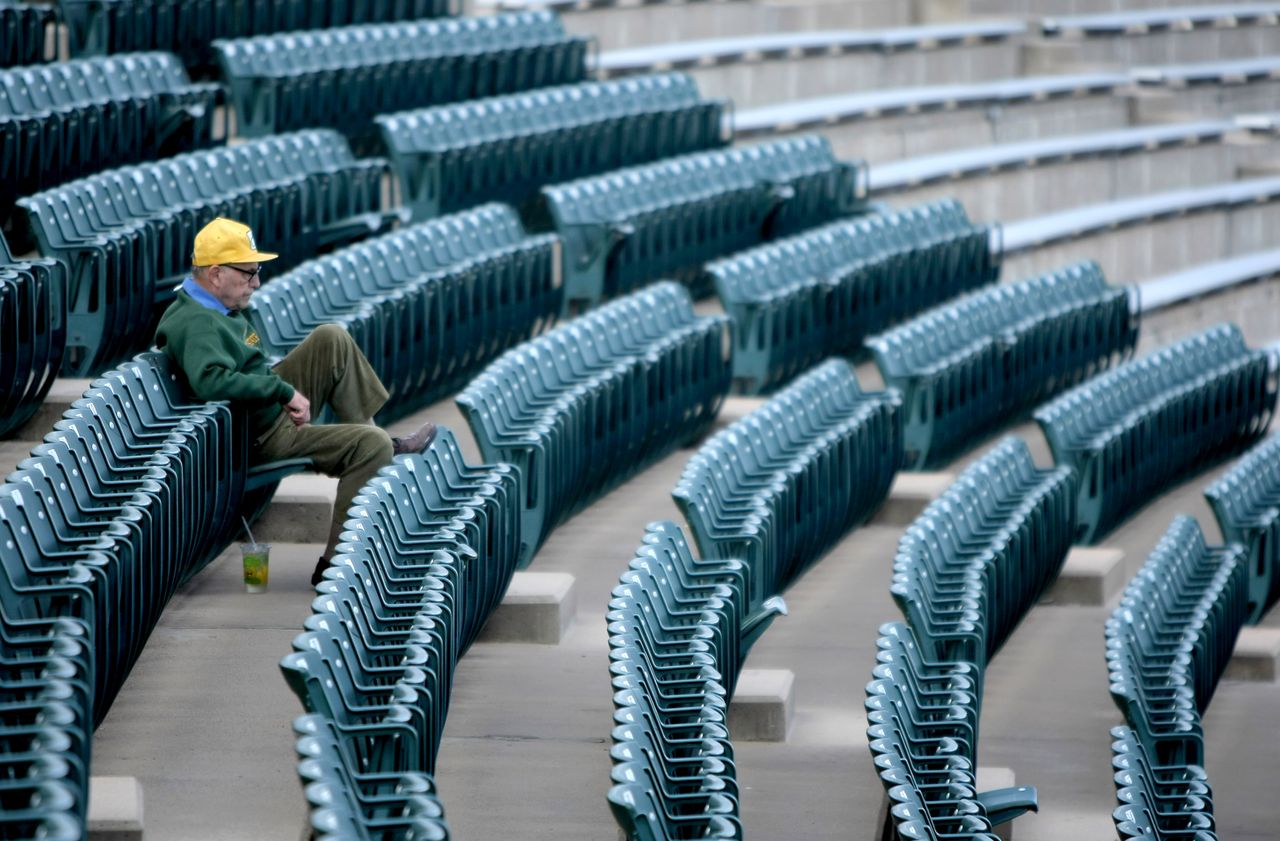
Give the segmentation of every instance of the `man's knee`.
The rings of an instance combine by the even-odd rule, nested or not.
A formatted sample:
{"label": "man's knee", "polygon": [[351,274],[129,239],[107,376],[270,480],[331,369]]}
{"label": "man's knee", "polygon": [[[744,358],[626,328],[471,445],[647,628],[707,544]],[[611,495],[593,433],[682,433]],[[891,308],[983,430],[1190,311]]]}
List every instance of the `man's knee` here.
{"label": "man's knee", "polygon": [[340,325],[333,323],[327,323],[314,328],[311,334],[314,341],[327,345],[337,346],[349,344],[353,341],[349,333]]}
{"label": "man's knee", "polygon": [[391,436],[383,429],[372,426],[359,427],[358,438],[356,444],[356,457],[359,463],[379,466],[390,464],[393,458],[394,450]]}

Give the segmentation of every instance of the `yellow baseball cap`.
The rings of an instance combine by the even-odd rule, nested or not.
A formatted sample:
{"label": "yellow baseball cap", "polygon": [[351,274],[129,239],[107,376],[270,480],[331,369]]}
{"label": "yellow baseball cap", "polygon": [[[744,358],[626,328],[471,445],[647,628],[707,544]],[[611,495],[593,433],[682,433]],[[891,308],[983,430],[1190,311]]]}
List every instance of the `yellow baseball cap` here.
{"label": "yellow baseball cap", "polygon": [[196,266],[224,265],[234,263],[264,262],[276,259],[278,255],[273,253],[259,252],[251,229],[242,223],[220,217],[210,222],[198,232],[195,238],[192,263]]}

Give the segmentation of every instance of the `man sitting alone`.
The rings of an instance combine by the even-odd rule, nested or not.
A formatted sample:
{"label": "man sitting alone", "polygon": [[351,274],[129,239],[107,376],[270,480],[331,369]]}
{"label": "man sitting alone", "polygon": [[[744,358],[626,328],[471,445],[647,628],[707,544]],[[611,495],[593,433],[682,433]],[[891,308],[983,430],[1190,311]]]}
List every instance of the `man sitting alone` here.
{"label": "man sitting alone", "polygon": [[[406,438],[393,438],[371,421],[389,394],[347,331],[335,324],[319,326],[272,368],[261,346],[260,338],[244,314],[254,291],[261,285],[261,265],[279,255],[258,251],[249,227],[221,217],[207,224],[195,237],[192,272],[159,322],[155,343],[183,370],[196,397],[203,401],[226,400],[244,410],[250,424],[250,459],[255,463],[302,457],[311,457],[318,472],[339,478],[328,541],[311,579],[318,584],[333,554],[348,510],[360,488],[396,455],[423,451],[435,437],[435,425],[428,423]],[[340,422],[327,425],[311,425],[313,403],[318,410],[328,403]]]}

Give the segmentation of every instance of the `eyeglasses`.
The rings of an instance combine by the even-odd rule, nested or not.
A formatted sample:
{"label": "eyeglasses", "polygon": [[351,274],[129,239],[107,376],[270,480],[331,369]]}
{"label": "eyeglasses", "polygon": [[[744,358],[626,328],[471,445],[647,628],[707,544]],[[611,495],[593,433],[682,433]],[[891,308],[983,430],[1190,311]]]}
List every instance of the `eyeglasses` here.
{"label": "eyeglasses", "polygon": [[260,266],[251,271],[230,265],[223,265],[222,267],[234,270],[244,275],[250,280],[256,277],[260,278],[262,269]]}

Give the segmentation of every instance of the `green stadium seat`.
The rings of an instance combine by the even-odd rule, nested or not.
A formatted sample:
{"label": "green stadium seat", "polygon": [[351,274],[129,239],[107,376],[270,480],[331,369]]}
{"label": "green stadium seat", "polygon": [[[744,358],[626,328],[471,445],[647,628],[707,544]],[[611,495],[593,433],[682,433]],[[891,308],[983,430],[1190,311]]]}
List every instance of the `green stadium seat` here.
{"label": "green stadium seat", "polygon": [[66,267],[56,260],[42,259],[19,261],[13,258],[0,234],[0,437],[17,430],[35,414],[59,372],[66,344]]}
{"label": "green stadium seat", "polygon": [[688,292],[677,284],[663,282],[565,324],[504,354],[484,370],[456,399],[487,461],[514,464],[523,475],[521,566],[526,566],[552,529],[578,509],[662,455],[697,438],[711,425],[727,392],[729,374],[727,318],[696,316]]}
{"label": "green stadium seat", "polygon": [[1108,287],[1097,263],[1078,263],[1032,279],[982,290],[925,312],[910,321],[866,341],[887,384],[902,391],[906,408],[905,448],[909,467],[922,470],[947,462],[973,442],[1059,392],[1075,386],[1130,355],[1137,341],[1138,317],[1135,298],[1128,289]]}
{"label": "green stadium seat", "polygon": [[1034,413],[1058,464],[1072,466],[1078,474],[1078,541],[1095,542],[1166,486],[1252,443],[1267,429],[1276,401],[1275,385],[1268,374],[1269,354],[1247,348],[1239,329],[1232,325],[1220,325],[1102,374],[1042,406]]}
{"label": "green stadium seat", "polygon": [[1119,805],[1112,814],[1121,839],[1184,838],[1193,841],[1217,841],[1213,811],[1212,793],[1203,768],[1193,764],[1156,765],[1151,752],[1130,728],[1121,726],[1111,729],[1114,777]]}
{"label": "green stadium seat", "polygon": [[690,460],[673,494],[704,559],[739,559],[750,569],[751,589],[746,595],[749,614],[759,611],[856,525],[866,520],[886,497],[901,460],[901,401],[895,392],[863,393],[849,364],[834,359],[814,369],[756,411],[710,438]]}
{"label": "green stadium seat", "polygon": [[311,127],[331,127],[346,131],[360,148],[370,147],[376,140],[375,115],[582,81],[585,77],[587,40],[565,34],[558,17],[543,11],[518,14],[354,26],[214,41],[213,45],[235,108],[238,134],[247,138]]}
{"label": "green stadium seat", "polygon": [[838,222],[799,235],[759,246],[706,266],[719,298],[735,323],[734,368],[735,389],[752,394],[772,391],[831,354],[853,355],[867,336],[950,297],[996,279],[1001,257],[991,246],[991,227],[970,223],[958,202],[942,201],[901,211]]}
{"label": "green stadium seat", "polygon": [[49,7],[22,3],[17,0],[0,0],[0,68],[40,63],[56,59],[56,55],[51,53],[47,41],[48,33],[57,20],[56,11]]}
{"label": "green stadium seat", "polygon": [[547,212],[564,242],[566,309],[587,309],[605,299],[630,292],[653,280],[670,277],[685,280],[699,290],[705,285],[704,262],[862,210],[865,191],[865,169],[861,164],[836,161],[825,138],[805,136],[754,145],[688,155],[542,189]]}
{"label": "green stadium seat", "polygon": [[455,391],[499,354],[541,332],[559,314],[560,302],[555,236],[527,236],[513,210],[501,205],[486,205],[467,212],[408,227],[302,264],[256,292],[249,315],[269,355],[281,358],[320,324],[339,323],[352,335],[391,395],[378,417],[383,420],[400,416]]}
{"label": "green stadium seat", "polygon": [[1280,576],[1276,571],[1280,560],[1276,556],[1280,524],[1280,499],[1277,492],[1280,487],[1280,439],[1271,437],[1254,447],[1227,472],[1205,490],[1205,496],[1213,510],[1225,540],[1245,546],[1249,553],[1249,574],[1248,597],[1250,623],[1258,623],[1280,596]]}
{"label": "green stadium seat", "polygon": [[380,182],[390,169],[384,160],[356,160],[341,135],[326,130],[281,136],[228,148],[191,153],[162,161],[109,171],[19,200],[45,256],[56,256],[69,266],[68,335],[64,371],[79,375],[92,375],[144,348],[152,335],[156,319],[190,269],[190,244],[200,227],[219,214],[243,221],[282,256],[271,268],[284,271],[324,247],[339,245],[384,229],[401,214],[384,208]]}
{"label": "green stadium seat", "polygon": [[376,121],[416,221],[490,201],[502,201],[530,210],[542,186],[723,145],[727,141],[723,124],[726,102],[701,100],[692,77],[682,74],[662,74],[612,82],[589,82],[376,117]]}

